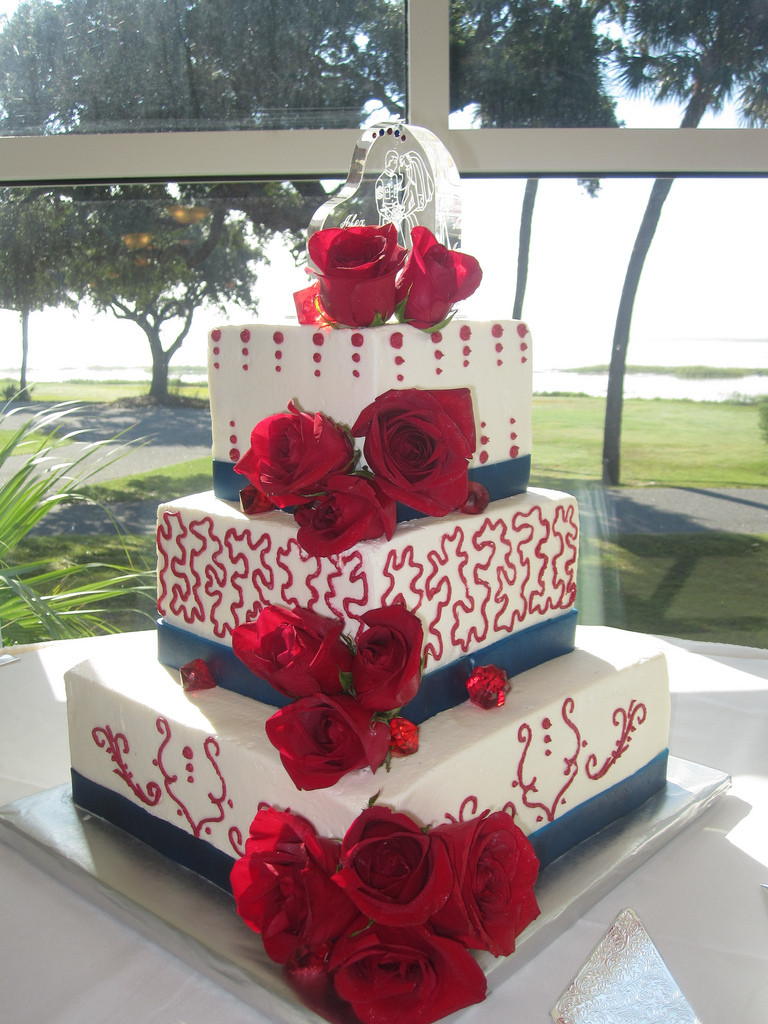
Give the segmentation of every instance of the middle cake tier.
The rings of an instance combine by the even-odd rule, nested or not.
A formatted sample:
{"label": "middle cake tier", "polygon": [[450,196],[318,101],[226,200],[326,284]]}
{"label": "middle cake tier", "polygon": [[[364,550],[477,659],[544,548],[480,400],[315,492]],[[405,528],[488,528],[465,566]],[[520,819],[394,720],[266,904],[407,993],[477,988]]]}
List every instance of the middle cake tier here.
{"label": "middle cake tier", "polygon": [[537,489],[491,503],[482,514],[423,518],[399,524],[391,540],[365,541],[335,556],[311,556],[299,546],[294,516],[280,510],[249,517],[234,504],[206,492],[160,505],[158,512],[158,593],[160,661],[178,668],[199,657],[208,663],[218,685],[279,707],[288,701],[246,668],[232,653],[232,632],[237,626],[254,620],[266,605],[300,607],[342,620],[346,632],[354,636],[364,612],[398,602],[420,617],[424,632],[424,675],[418,695],[402,712],[417,723],[466,699],[466,680],[476,666],[493,664],[511,676],[571,650],[574,642],[579,509],[573,496]]}

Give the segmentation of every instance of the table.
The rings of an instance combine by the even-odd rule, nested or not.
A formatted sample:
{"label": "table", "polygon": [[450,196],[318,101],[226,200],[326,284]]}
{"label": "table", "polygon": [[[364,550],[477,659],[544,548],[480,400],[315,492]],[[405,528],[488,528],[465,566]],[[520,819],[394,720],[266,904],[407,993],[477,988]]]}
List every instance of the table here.
{"label": "table", "polygon": [[[623,908],[634,909],[703,1024],[764,1024],[768,1019],[768,892],[760,887],[768,884],[768,650],[660,639],[670,662],[673,708],[670,749],[676,756],[728,772],[733,778],[731,791],[600,901],[546,950],[503,982],[485,1002],[448,1018],[458,1024],[545,1024],[557,999]],[[19,1024],[101,1024],[105,1021],[264,1024],[269,1020],[134,931],[39,870],[0,842],[0,912],[3,924],[0,953],[3,1019]],[[114,657],[127,656],[133,638],[125,635],[12,648],[19,660],[0,667],[0,805],[67,781],[69,768],[63,671],[105,646]]]}

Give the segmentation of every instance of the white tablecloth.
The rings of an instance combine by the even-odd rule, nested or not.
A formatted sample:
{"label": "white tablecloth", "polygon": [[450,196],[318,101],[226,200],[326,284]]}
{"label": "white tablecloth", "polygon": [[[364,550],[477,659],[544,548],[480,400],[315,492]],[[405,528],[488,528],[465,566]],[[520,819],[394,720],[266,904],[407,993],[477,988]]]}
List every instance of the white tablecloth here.
{"label": "white tablecloth", "polygon": [[[493,990],[487,1001],[449,1018],[461,1024],[545,1024],[555,1002],[619,913],[628,906],[635,910],[702,1024],[765,1024],[768,1019],[768,894],[760,887],[768,884],[768,651],[666,640],[672,678],[673,719],[670,749],[676,756],[728,772],[734,783],[726,796],[620,884],[547,949]],[[41,871],[0,842],[0,1016],[13,1024],[156,1022],[260,1024],[269,1020]],[[12,650],[20,660],[0,667],[0,804],[67,782],[69,765],[62,672],[103,645],[128,655],[131,636],[66,642]]]}

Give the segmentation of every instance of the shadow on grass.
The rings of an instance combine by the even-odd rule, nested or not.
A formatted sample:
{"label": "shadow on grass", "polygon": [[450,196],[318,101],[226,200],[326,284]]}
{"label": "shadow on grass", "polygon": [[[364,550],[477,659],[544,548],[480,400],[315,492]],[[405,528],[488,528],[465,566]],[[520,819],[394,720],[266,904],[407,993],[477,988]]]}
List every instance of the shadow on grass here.
{"label": "shadow on grass", "polygon": [[768,648],[768,602],[766,595],[768,576],[768,536],[708,532],[658,535],[626,534],[606,539],[587,538],[581,548],[579,572],[579,606],[581,622],[596,622],[636,631]]}

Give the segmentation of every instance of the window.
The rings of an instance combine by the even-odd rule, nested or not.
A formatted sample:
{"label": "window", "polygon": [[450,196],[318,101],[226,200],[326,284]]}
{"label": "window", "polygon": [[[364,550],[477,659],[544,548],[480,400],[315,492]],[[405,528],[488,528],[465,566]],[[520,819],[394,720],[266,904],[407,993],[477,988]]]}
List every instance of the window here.
{"label": "window", "polygon": [[[525,180],[539,180],[524,314],[535,325],[537,372],[608,362],[612,321],[626,261],[653,178],[676,178],[643,276],[632,332],[647,339],[652,329],[660,346],[703,310],[708,311],[710,335],[757,339],[766,335],[758,302],[765,273],[763,247],[768,194],[768,132],[740,126],[732,105],[692,127],[679,128],[681,106],[651,107],[623,99],[611,110],[600,100],[600,53],[586,48],[586,61],[574,69],[595,100],[589,118],[564,104],[561,86],[524,116],[505,100],[495,109],[486,92],[485,69],[473,64],[478,52],[493,64],[500,52],[481,38],[463,39],[456,19],[462,9],[516,6],[443,0],[349,0],[317,4],[316,24],[307,25],[307,5],[297,0],[262,5],[282,16],[260,30],[271,43],[272,60],[289,57],[300,73],[289,91],[269,90],[269,68],[259,68],[269,100],[256,111],[247,102],[249,90],[231,90],[233,80],[251,74],[253,27],[233,20],[233,13],[262,6],[237,0],[155,4],[124,0],[125,19],[133,26],[131,60],[147,69],[146,90],[120,96],[118,120],[84,113],[74,97],[60,120],[34,113],[0,111],[0,185],[26,188],[43,182],[109,190],[126,202],[123,229],[115,228],[124,254],[141,267],[141,236],[148,233],[130,211],[131,184],[145,181],[168,193],[158,199],[165,213],[177,206],[181,217],[202,215],[197,226],[176,221],[192,238],[206,229],[216,188],[230,192],[233,231],[243,230],[248,188],[276,191],[286,201],[296,192],[289,229],[305,223],[327,182],[343,180],[362,123],[397,115],[432,130],[451,151],[464,181],[465,247],[480,257],[493,290],[494,314],[509,316],[514,289],[516,241]],[[570,364],[550,365],[549,354],[566,333],[580,349]],[[205,44],[222,31],[229,34],[228,64],[214,65]],[[275,289],[263,285],[271,268],[260,268],[264,315],[280,315],[270,302]],[[589,179],[602,181],[600,197],[593,200],[579,183]],[[191,338],[177,363],[198,362]],[[766,359],[753,348],[742,355],[743,367]],[[331,70],[341,60],[348,74],[344,89]],[[343,31],[342,12],[357,12],[353,31]],[[496,113],[484,119],[476,115],[479,100]],[[172,77],[178,91],[171,103],[165,87]],[[65,0],[50,7],[57,18],[69,6]],[[60,37],[48,43],[52,57],[60,52]],[[552,0],[553,18],[563,17],[563,6]],[[71,83],[84,89],[84,67]],[[707,275],[718,266],[717,290]],[[108,66],[117,58],[105,43]],[[667,343],[660,362],[671,359]],[[516,88],[531,91],[523,78]],[[181,63],[182,74],[168,69]]]}

